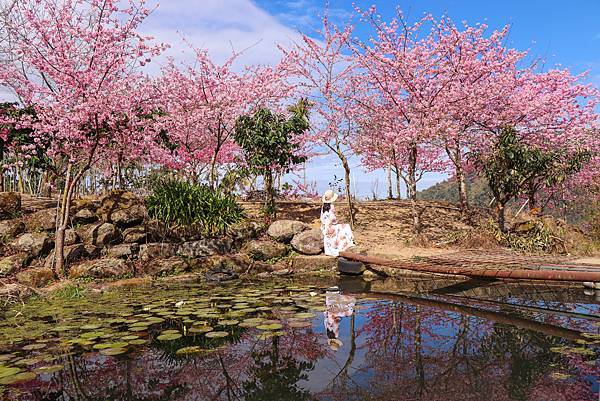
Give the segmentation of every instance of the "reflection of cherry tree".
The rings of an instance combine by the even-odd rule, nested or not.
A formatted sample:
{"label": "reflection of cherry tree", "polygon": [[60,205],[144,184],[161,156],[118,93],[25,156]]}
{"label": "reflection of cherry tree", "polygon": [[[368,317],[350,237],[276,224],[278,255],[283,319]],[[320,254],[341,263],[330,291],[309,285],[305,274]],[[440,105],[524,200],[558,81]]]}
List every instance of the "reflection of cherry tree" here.
{"label": "reflection of cherry tree", "polygon": [[[297,382],[305,378],[305,372],[313,368],[316,360],[326,355],[325,347],[311,330],[292,330],[275,341],[259,341],[252,332],[243,333],[239,341],[201,354],[177,357],[161,348],[142,348],[123,356],[107,357],[94,352],[59,357],[55,362],[64,365],[64,369],[53,375],[45,375],[21,387],[19,391],[16,387],[3,395],[3,400],[75,399],[94,400],[145,400],[149,401],[176,400],[186,401],[209,400],[235,400],[244,399],[244,394],[252,399],[270,399],[266,398],[251,398],[270,393],[289,389],[290,400],[308,399],[308,394],[297,387]],[[257,383],[257,388],[252,392],[252,382]]]}
{"label": "reflection of cherry tree", "polygon": [[[359,348],[367,352],[360,365],[353,370],[360,373],[360,378],[339,381],[320,395],[334,400],[480,400],[484,398],[491,401],[556,399],[564,401],[590,399],[592,392],[591,383],[585,382],[585,376],[598,377],[598,366],[575,354],[560,355],[552,351],[552,347],[573,344],[566,340],[492,321],[436,308],[397,302],[375,305],[367,314],[367,321],[359,331],[360,342]],[[569,327],[580,326],[589,330],[589,324],[565,316],[535,316],[546,323],[561,323]],[[552,376],[561,367],[571,376],[561,388]],[[577,387],[575,395],[565,394]]]}
{"label": "reflection of cherry tree", "polygon": [[243,384],[243,399],[250,401],[255,401],[278,400],[282,399],[293,401],[310,400],[311,396],[309,392],[298,387],[298,381],[308,379],[306,372],[314,369],[314,363],[307,361],[300,361],[295,358],[292,353],[282,353],[279,346],[280,339],[276,336],[271,339],[272,348],[256,350],[252,352],[253,363],[248,373],[248,379]]}

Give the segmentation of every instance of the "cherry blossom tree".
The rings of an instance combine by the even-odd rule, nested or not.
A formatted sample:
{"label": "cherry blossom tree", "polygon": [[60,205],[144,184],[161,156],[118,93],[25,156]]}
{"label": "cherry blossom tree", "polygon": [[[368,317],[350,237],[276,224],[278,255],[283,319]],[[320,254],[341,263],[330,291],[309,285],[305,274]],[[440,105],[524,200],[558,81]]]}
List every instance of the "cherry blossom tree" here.
{"label": "cherry blossom tree", "polygon": [[106,156],[105,150],[120,146],[138,150],[130,156],[137,157],[145,145],[153,143],[144,127],[147,120],[141,117],[152,103],[146,96],[144,75],[139,70],[163,49],[163,45],[151,45],[150,38],[137,34],[137,29],[150,12],[141,1],[130,0],[125,3],[117,0],[21,0],[9,4],[3,11],[3,39],[0,46],[3,60],[0,66],[0,85],[10,88],[23,105],[35,109],[36,119],[21,119],[18,126],[31,128],[37,140],[49,143],[48,156],[66,163],[65,181],[58,212],[55,245],[55,274],[64,275],[64,236],[68,226],[71,202],[77,184],[89,168]]}
{"label": "cherry blossom tree", "polygon": [[361,14],[373,31],[373,36],[367,41],[354,40],[352,46],[357,58],[360,72],[354,78],[353,87],[359,88],[360,96],[356,96],[356,105],[353,109],[355,113],[361,113],[364,120],[375,119],[380,127],[395,136],[394,142],[403,148],[402,154],[406,155],[406,177],[413,218],[413,231],[418,234],[421,230],[420,213],[416,200],[416,184],[418,176],[419,149],[422,144],[427,144],[442,127],[444,122],[440,118],[445,106],[443,93],[450,83],[450,79],[445,73],[444,64],[440,62],[440,44],[436,37],[434,30],[423,38],[419,36],[425,25],[433,23],[432,17],[427,15],[413,24],[409,24],[399,9],[395,19],[388,23],[376,14],[375,7]]}
{"label": "cherry blossom tree", "polygon": [[196,181],[206,169],[210,186],[214,188],[218,183],[218,166],[233,163],[236,159],[238,148],[233,139],[235,120],[241,115],[252,112],[260,106],[277,108],[289,93],[289,87],[285,84],[278,67],[254,66],[247,67],[241,72],[235,71],[234,64],[240,54],[235,53],[221,65],[214,62],[205,50],[193,49],[195,54],[194,63],[190,65],[178,65],[171,59],[162,70],[162,75],[156,80],[155,85],[160,113],[156,120],[158,129],[165,132],[169,142],[173,145],[173,149],[159,148],[155,158],[170,167],[189,171]]}
{"label": "cherry blossom tree", "polygon": [[296,79],[296,88],[300,94],[310,100],[313,106],[316,116],[311,123],[312,129],[312,140],[326,147],[338,157],[344,170],[345,189],[349,212],[350,224],[354,226],[354,208],[351,190],[351,172],[348,158],[352,153],[351,143],[356,133],[350,109],[354,95],[351,84],[356,65],[353,57],[348,48],[348,42],[354,28],[348,26],[341,30],[337,28],[325,17],[323,21],[323,27],[320,33],[322,37],[320,41],[312,38],[307,35],[302,35],[301,40],[290,49],[281,48],[284,55],[284,64],[289,75]]}

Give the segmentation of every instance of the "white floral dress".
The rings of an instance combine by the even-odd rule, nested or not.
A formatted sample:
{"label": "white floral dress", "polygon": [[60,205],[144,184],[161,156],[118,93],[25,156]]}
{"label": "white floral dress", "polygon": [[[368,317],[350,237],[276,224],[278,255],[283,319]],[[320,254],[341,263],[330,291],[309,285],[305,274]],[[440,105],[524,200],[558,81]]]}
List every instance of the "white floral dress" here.
{"label": "white floral dress", "polygon": [[348,249],[349,248],[354,246],[354,237],[351,228],[349,224],[338,224],[333,204],[328,211],[321,211],[321,229],[324,239],[324,246],[325,254],[331,256],[339,257],[339,253]]}

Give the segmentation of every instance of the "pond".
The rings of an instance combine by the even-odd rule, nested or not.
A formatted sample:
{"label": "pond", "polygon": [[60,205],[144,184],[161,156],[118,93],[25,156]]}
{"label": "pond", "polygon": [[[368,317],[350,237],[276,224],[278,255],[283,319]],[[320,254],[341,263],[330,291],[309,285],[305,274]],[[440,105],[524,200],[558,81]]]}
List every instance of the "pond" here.
{"label": "pond", "polygon": [[539,286],[520,291],[501,285],[481,296],[459,290],[424,292],[405,292],[402,284],[325,279],[310,283],[284,280],[274,284],[247,282],[213,285],[198,283],[161,284],[92,295],[67,290],[52,300],[37,299],[5,311],[0,322],[0,393],[2,400],[487,400],[599,400],[600,307],[597,301],[584,295],[582,289]]}

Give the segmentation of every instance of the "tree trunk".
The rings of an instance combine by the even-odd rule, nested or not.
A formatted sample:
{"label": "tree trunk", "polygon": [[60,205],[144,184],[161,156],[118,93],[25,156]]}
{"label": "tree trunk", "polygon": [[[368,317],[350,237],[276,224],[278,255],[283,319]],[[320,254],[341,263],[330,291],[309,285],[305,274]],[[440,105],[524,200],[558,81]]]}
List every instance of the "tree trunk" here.
{"label": "tree trunk", "polygon": [[454,149],[450,149],[447,145],[446,152],[453,163],[455,167],[455,172],[459,197],[459,201],[461,212],[463,215],[469,210],[466,180],[462,164],[462,156],[461,152],[460,145],[457,140],[457,142]]}
{"label": "tree trunk", "polygon": [[499,201],[498,200],[496,204],[497,218],[497,223],[500,230],[505,233],[506,232],[505,223],[505,203]]}
{"label": "tree trunk", "polygon": [[1,149],[0,152],[0,192],[4,192],[5,191],[4,176],[4,153]]}
{"label": "tree trunk", "polygon": [[399,200],[403,199],[401,197],[401,176],[399,167],[397,165],[394,165],[394,170],[396,179],[396,183],[397,199]]}
{"label": "tree trunk", "polygon": [[534,185],[529,185],[528,192],[528,203],[529,209],[530,211],[536,208],[537,208],[536,195],[536,189]]}
{"label": "tree trunk", "polygon": [[392,181],[391,166],[388,165],[386,168],[387,175],[388,193],[388,199],[392,199],[394,198],[393,193]]}
{"label": "tree trunk", "polygon": [[71,163],[69,163],[67,169],[65,183],[61,199],[60,207],[57,211],[57,216],[55,238],[55,247],[53,269],[55,276],[60,278],[64,278],[65,274],[64,247],[65,233],[67,228],[70,205],[70,201],[69,199],[72,186],[72,171],[73,167]]}
{"label": "tree trunk", "polygon": [[17,172],[18,191],[21,193],[25,193],[25,189],[23,175],[23,171],[17,162],[16,172]]}
{"label": "tree trunk", "polygon": [[211,161],[211,164],[209,176],[209,184],[212,189],[216,189],[218,177],[217,176],[217,171],[216,160],[217,154],[215,153]]}
{"label": "tree trunk", "polygon": [[341,159],[345,174],[345,188],[347,201],[347,205],[349,210],[349,220],[351,228],[354,229],[354,206],[351,191],[350,166],[344,154],[339,151],[338,155]]}
{"label": "tree trunk", "polygon": [[60,211],[57,210],[57,221],[55,237],[55,253],[53,267],[54,273],[58,278],[63,278],[67,275],[64,257],[64,247],[65,233],[68,227],[70,218],[70,212],[74,191],[82,176],[89,166],[84,168],[73,177],[73,165],[69,163],[66,174],[65,186],[63,192]]}
{"label": "tree trunk", "polygon": [[264,183],[266,195],[265,204],[265,209],[268,215],[275,219],[276,217],[276,209],[274,192],[273,183],[273,176],[272,172],[269,168],[264,175]]}
{"label": "tree trunk", "polygon": [[408,177],[408,194],[411,204],[411,209],[413,217],[413,232],[418,235],[421,231],[420,213],[419,212],[417,203],[416,170],[417,154],[418,150],[416,145],[412,144],[410,150],[409,156]]}

